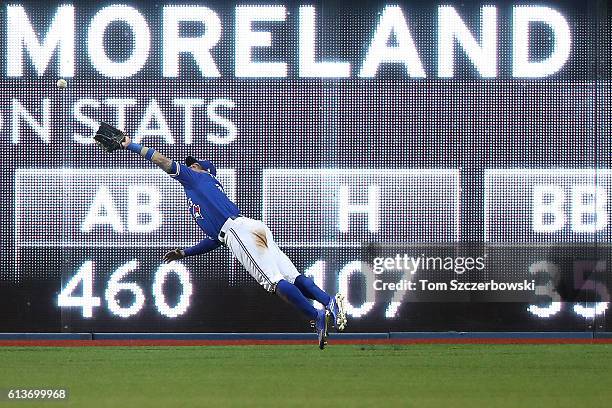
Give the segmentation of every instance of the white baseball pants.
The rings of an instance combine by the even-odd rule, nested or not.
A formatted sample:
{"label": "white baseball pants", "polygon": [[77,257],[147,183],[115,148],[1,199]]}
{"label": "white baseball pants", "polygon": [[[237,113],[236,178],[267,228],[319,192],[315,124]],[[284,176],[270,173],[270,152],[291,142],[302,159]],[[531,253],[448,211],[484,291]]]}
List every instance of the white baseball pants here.
{"label": "white baseball pants", "polygon": [[296,278],[300,275],[293,263],[280,249],[274,241],[272,234],[268,227],[261,221],[245,217],[239,217],[235,219],[229,218],[222,227],[218,239],[227,246],[235,258],[240,262],[253,278],[269,292],[275,292],[276,284],[283,279],[293,284]]}

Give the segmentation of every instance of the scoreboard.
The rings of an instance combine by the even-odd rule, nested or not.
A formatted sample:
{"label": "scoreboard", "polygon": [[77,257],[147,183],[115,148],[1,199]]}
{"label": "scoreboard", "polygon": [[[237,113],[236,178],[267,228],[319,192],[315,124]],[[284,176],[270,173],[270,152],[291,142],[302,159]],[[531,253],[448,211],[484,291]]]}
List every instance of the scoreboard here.
{"label": "scoreboard", "polygon": [[[125,130],[133,139],[181,162],[188,154],[215,162],[220,181],[245,216],[263,220],[297,268],[330,293],[346,293],[351,331],[468,330],[611,330],[610,301],[612,237],[610,211],[612,177],[609,140],[610,72],[608,61],[610,22],[606,1],[581,2],[310,2],[197,2],[182,4],[156,2],[18,3],[1,5],[0,150],[5,169],[0,175],[0,261],[0,331],[304,331],[308,326],[284,302],[260,289],[226,249],[164,265],[162,255],[170,249],[195,245],[203,236],[189,216],[181,185],[140,157],[121,150],[107,155],[92,142],[100,120]],[[67,79],[67,89],[56,88],[57,78]]]}

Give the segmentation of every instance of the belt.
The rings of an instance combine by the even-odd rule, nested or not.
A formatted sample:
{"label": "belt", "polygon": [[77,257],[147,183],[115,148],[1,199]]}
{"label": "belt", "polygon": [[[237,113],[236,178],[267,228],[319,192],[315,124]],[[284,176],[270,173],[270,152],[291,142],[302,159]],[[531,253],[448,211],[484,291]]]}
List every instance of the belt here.
{"label": "belt", "polygon": [[[223,230],[223,226],[225,226],[225,222],[220,231],[218,237],[219,241],[223,244],[225,244],[226,233]],[[231,219],[231,220],[235,220],[240,217],[242,217],[239,215],[237,216],[232,216],[227,219],[226,222]]]}

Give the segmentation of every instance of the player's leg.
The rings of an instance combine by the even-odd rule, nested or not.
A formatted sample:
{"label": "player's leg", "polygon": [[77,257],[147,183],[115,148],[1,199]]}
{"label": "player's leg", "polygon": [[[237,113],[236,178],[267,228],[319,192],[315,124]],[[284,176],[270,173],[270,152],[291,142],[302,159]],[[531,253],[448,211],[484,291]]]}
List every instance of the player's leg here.
{"label": "player's leg", "polygon": [[274,258],[277,264],[278,268],[285,280],[293,283],[300,291],[305,296],[320,303],[330,312],[334,326],[341,331],[346,327],[347,321],[345,307],[345,300],[343,295],[338,293],[334,298],[317,286],[312,279],[299,273],[291,260],[278,246],[275,241],[269,228],[265,225],[267,244],[271,251],[275,254]]}
{"label": "player's leg", "polygon": [[235,257],[256,280],[267,290],[275,293],[280,297],[297,308],[310,320],[314,320],[318,336],[319,348],[323,349],[327,343],[327,331],[329,315],[325,310],[316,310],[310,302],[294,284],[284,279],[277,266],[274,258],[275,254],[271,251],[267,242],[265,227],[263,223],[240,216],[225,232],[225,243]]}
{"label": "player's leg", "polygon": [[291,281],[286,280],[280,271],[275,260],[275,253],[271,251],[267,241],[266,232],[262,223],[242,216],[234,222],[226,232],[225,243],[235,257],[266,291],[277,293],[282,298],[296,307],[310,320],[317,320],[318,312]]}
{"label": "player's leg", "polygon": [[265,232],[265,241],[267,246],[270,250],[274,257],[274,261],[285,280],[295,285],[300,290],[303,295],[312,300],[316,300],[324,306],[329,304],[331,297],[321,289],[309,278],[299,273],[293,263],[284,252],[282,252],[274,240],[272,233],[266,225],[262,222],[261,224]]}
{"label": "player's leg", "polygon": [[347,322],[345,308],[345,303],[343,295],[339,293],[333,298],[316,285],[313,280],[306,276],[299,273],[290,259],[276,246],[276,259],[279,269],[287,281],[293,280],[295,285],[304,296],[317,301],[323,305],[325,310],[328,311],[332,321],[337,330],[341,331],[345,329]]}
{"label": "player's leg", "polygon": [[308,318],[314,322],[314,326],[318,335],[319,348],[323,349],[327,343],[328,328],[329,320],[331,316],[325,309],[321,310],[315,309],[310,302],[295,285],[285,279],[281,279],[276,286],[276,292],[278,296],[302,310],[302,313],[308,316],[308,312],[312,316],[312,310],[317,314],[313,317]]}
{"label": "player's leg", "polygon": [[278,268],[285,279],[291,282],[301,291],[303,295],[310,299],[315,300],[324,306],[327,306],[331,300],[331,296],[317,286],[312,279],[298,272],[295,266],[288,256],[274,243],[273,250],[276,255],[275,258]]}

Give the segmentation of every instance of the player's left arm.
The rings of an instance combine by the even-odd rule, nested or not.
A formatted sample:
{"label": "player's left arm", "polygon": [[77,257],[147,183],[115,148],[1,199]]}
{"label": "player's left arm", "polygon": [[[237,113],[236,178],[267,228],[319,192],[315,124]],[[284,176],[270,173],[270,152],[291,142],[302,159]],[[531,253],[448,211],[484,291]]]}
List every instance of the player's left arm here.
{"label": "player's left arm", "polygon": [[174,250],[170,251],[164,255],[164,262],[168,263],[169,262],[187,257],[192,256],[203,254],[211,251],[215,249],[222,244],[218,241],[210,238],[206,238],[194,246],[183,249],[178,248]]}
{"label": "player's left arm", "polygon": [[169,174],[176,174],[177,167],[177,163],[170,159],[166,157],[162,154],[151,148],[132,142],[130,137],[126,135],[124,139],[121,144],[123,148],[131,151],[135,153],[139,154],[143,157],[159,167],[164,171]]}

